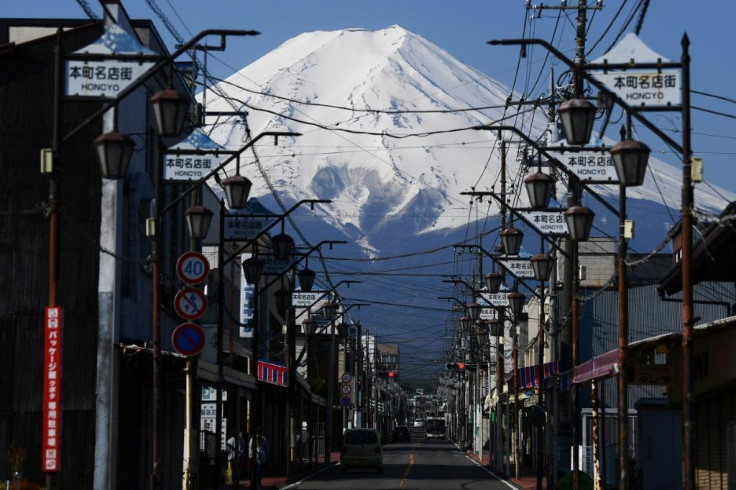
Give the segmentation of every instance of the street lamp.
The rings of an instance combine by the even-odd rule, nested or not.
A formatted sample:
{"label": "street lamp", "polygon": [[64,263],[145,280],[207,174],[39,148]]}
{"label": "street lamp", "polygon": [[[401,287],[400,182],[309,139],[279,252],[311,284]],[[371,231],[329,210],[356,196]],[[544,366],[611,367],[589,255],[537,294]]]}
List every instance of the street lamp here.
{"label": "street lamp", "polygon": [[554,179],[548,174],[543,173],[541,170],[529,176],[524,179],[524,181],[527,191],[529,197],[530,205],[533,209],[543,209],[549,207],[549,204],[555,185]]}
{"label": "street lamp", "polygon": [[486,287],[489,293],[494,294],[498,293],[504,278],[503,274],[496,272],[490,272],[484,276]]}
{"label": "street lamp", "polygon": [[120,132],[114,130],[97,137],[93,143],[100,166],[102,177],[108,179],[119,179],[124,178],[134,150],[135,144],[133,140]]}
{"label": "street lamp", "polygon": [[512,313],[517,316],[522,313],[526,298],[525,299],[525,295],[517,291],[513,291],[507,295]]}
{"label": "street lamp", "polygon": [[519,254],[524,234],[519,230],[511,226],[500,232],[500,235],[505,254],[514,256]]}
{"label": "street lamp", "polygon": [[189,108],[190,104],[190,99],[186,96],[177,92],[170,87],[153,95],[150,99],[153,109],[158,129],[158,132],[161,137],[174,137],[179,135],[182,131]]}
{"label": "street lamp", "polygon": [[265,264],[263,261],[254,256],[243,261],[242,266],[245,278],[248,284],[257,285],[264,270]]}
{"label": "street lamp", "polygon": [[620,185],[627,186],[638,186],[643,183],[645,176],[650,152],[650,148],[646,145],[635,140],[627,139],[616,144],[609,150],[612,156]]}
{"label": "street lamp", "polygon": [[594,214],[589,208],[579,205],[568,208],[564,213],[568,226],[569,238],[573,241],[586,241],[589,237],[593,222]]}
{"label": "street lamp", "polygon": [[304,333],[308,336],[312,336],[315,333],[316,329],[316,324],[315,320],[310,317],[307,317],[306,319],[302,321],[302,325]]}
{"label": "street lamp", "polygon": [[252,186],[252,182],[244,176],[238,174],[226,178],[221,181],[221,185],[224,189],[228,204],[231,209],[244,209],[248,200],[250,191]]}
{"label": "street lamp", "polygon": [[306,267],[297,273],[301,290],[307,292],[311,291],[315,280],[316,274],[314,271]]}
{"label": "street lamp", "polygon": [[470,330],[471,320],[470,318],[466,316],[462,316],[459,320],[460,325],[462,333],[463,332],[467,332]]}
{"label": "street lamp", "polygon": [[282,261],[288,259],[289,255],[293,252],[295,245],[293,238],[283,232],[279,234],[274,236],[271,241],[275,256],[276,260]]}
{"label": "street lamp", "polygon": [[331,301],[326,301],[322,307],[322,311],[323,315],[326,320],[331,321],[334,317],[337,310],[338,306],[335,302]]}
{"label": "street lamp", "polygon": [[562,125],[564,136],[569,145],[585,145],[590,139],[593,128],[596,109],[590,102],[582,98],[574,98],[561,103],[558,109],[558,112]]}
{"label": "street lamp", "polygon": [[470,320],[474,322],[480,318],[480,314],[481,312],[482,306],[474,301],[469,303],[466,308],[468,312]]}
{"label": "street lamp", "polygon": [[213,215],[212,211],[200,205],[194,205],[187,209],[183,214],[186,221],[190,237],[193,239],[201,239],[206,238]]}
{"label": "street lamp", "polygon": [[547,281],[549,278],[555,263],[555,259],[550,255],[545,253],[541,253],[531,257],[531,264],[534,272],[534,276],[537,281]]}
{"label": "street lamp", "polygon": [[503,329],[503,322],[499,319],[492,319],[488,321],[489,329],[489,334],[494,337],[503,337],[504,334]]}

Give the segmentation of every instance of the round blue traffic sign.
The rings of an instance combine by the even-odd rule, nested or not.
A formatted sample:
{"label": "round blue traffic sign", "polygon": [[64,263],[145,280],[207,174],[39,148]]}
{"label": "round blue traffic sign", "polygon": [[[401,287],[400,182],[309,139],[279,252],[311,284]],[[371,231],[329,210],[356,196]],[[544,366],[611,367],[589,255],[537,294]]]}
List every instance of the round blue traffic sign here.
{"label": "round blue traffic sign", "polygon": [[174,308],[177,314],[182,318],[186,320],[195,320],[201,317],[205,312],[207,308],[207,301],[206,297],[202,291],[195,288],[189,287],[181,290],[176,294],[174,301]]}
{"label": "round blue traffic sign", "polygon": [[208,260],[200,252],[190,251],[181,255],[177,262],[177,275],[182,281],[188,284],[199,284],[207,278],[210,268]]}
{"label": "round blue traffic sign", "polygon": [[193,323],[182,323],[174,331],[172,335],[172,342],[176,350],[181,354],[187,356],[193,356],[199,353],[205,345],[205,334],[201,327]]}
{"label": "round blue traffic sign", "polygon": [[350,397],[346,396],[342,396],[340,400],[340,405],[343,407],[348,407],[352,404],[351,403]]}

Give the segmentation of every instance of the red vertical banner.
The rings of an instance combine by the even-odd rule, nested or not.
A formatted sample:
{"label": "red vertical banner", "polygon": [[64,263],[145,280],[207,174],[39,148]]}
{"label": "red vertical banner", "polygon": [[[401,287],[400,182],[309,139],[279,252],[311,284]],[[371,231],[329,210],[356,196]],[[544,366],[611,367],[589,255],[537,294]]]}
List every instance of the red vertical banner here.
{"label": "red vertical banner", "polygon": [[60,465],[61,419],[61,363],[62,341],[62,307],[45,307],[44,356],[44,367],[42,449],[42,468],[44,472],[52,472],[59,471]]}

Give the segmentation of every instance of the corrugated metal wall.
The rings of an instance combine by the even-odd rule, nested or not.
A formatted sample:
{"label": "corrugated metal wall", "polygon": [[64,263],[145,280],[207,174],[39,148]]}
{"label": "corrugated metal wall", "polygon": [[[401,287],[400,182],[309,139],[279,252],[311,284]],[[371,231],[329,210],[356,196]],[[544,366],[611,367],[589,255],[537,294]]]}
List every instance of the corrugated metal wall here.
{"label": "corrugated metal wall", "polygon": [[[51,146],[52,121],[53,37],[19,46],[0,58],[0,174],[0,268],[5,274],[0,310],[0,440],[0,457],[11,447],[22,448],[26,456],[22,470],[27,477],[39,483],[43,481],[40,466],[43,341],[43,313],[48,297],[49,226],[41,206],[48,198],[48,179],[39,173],[39,148]],[[101,124],[92,125],[62,149],[60,231],[60,302],[64,309],[62,392],[62,459],[58,482],[60,488],[91,489],[94,460],[94,415],[97,317],[97,289],[100,207],[100,177],[90,143],[101,131]],[[102,33],[98,25],[65,33],[64,39],[67,52],[90,43]],[[64,104],[64,132],[68,131],[99,105]]]}
{"label": "corrugated metal wall", "polygon": [[[682,331],[682,305],[678,302],[664,302],[660,300],[656,284],[629,288],[629,342],[643,339],[661,334]],[[618,292],[614,289],[605,292],[586,302],[583,307],[583,317],[580,325],[580,359],[583,361],[617,348],[618,340]],[[736,287],[730,283],[703,283],[695,286],[695,300],[725,301],[732,303],[736,302]],[[695,304],[695,316],[701,317],[699,323],[706,323],[728,316],[726,308],[721,305]],[[629,386],[629,407],[633,408],[638,399],[644,397],[661,397],[665,387],[650,386]],[[610,407],[616,407],[617,389],[614,381],[608,380],[604,385],[606,405]],[[580,399],[588,401],[586,406],[590,406],[590,393],[586,383]],[[583,295],[593,293],[587,290]]]}

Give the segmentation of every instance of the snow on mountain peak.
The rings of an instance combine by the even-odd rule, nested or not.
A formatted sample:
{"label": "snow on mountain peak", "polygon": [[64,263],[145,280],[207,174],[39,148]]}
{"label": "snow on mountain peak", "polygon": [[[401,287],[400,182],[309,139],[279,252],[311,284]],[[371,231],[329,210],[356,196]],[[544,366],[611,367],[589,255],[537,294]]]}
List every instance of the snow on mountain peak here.
{"label": "snow on mountain peak", "polygon": [[[368,248],[377,247],[372,238],[401,221],[401,229],[409,235],[467,225],[467,199],[459,194],[464,191],[490,189],[498,183],[500,162],[495,132],[471,130],[474,126],[506,120],[532,136],[542,136],[547,126],[543,110],[528,106],[505,106],[511,90],[461,62],[436,45],[396,24],[376,31],[355,28],[304,33],[288,41],[219,84],[226,98],[210,89],[207,111],[247,110],[251,135],[266,131],[295,131],[303,134],[297,138],[280,138],[278,146],[258,145],[258,166],[253,158],[240,167],[254,181],[253,196],[270,195],[274,190],[287,199],[319,198],[332,200],[329,215],[323,218]],[[661,202],[658,195],[677,196],[679,187],[677,170],[659,161],[652,166],[658,178],[628,195]],[[239,149],[246,137],[242,124],[218,124],[210,137],[231,149]],[[518,156],[512,148],[507,159],[510,178],[518,173]],[[604,191],[610,194],[618,192],[614,185]],[[723,202],[716,197],[708,205]]]}

